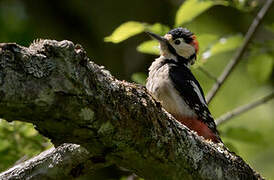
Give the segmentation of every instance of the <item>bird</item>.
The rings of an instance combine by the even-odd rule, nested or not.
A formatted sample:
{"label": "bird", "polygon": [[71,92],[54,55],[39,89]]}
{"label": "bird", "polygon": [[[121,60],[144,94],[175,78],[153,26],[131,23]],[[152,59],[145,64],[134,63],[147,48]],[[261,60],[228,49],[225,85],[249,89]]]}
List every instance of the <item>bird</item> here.
{"label": "bird", "polygon": [[161,103],[162,107],[174,117],[178,121],[197,133],[199,136],[203,136],[207,140],[217,143],[222,143],[220,136],[213,118],[210,112],[204,96],[204,93],[198,81],[191,71],[190,66],[194,64],[197,58],[197,55],[199,48],[198,42],[196,37],[192,32],[185,28],[180,27],[171,30],[163,36],[161,36],[151,32],[146,32],[150,37],[158,41],[160,45],[160,57],[154,60],[149,68],[149,72],[146,84],[146,88],[155,99]]}

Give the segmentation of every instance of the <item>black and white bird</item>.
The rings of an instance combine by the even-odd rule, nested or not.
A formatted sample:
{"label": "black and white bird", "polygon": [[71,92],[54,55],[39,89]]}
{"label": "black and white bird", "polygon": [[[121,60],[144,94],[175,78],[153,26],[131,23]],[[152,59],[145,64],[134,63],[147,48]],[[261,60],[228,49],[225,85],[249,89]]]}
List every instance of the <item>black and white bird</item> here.
{"label": "black and white bird", "polygon": [[147,32],[151,37],[159,41],[160,45],[160,57],[153,62],[149,69],[149,75],[147,80],[146,87],[153,96],[161,103],[163,107],[179,121],[185,125],[190,129],[196,131],[198,135],[202,136],[206,139],[210,140],[216,143],[221,142],[214,120],[208,108],[203,91],[199,83],[191,72],[190,67],[195,62],[198,50],[198,43],[194,34],[185,28],[180,27],[170,31],[163,37],[150,32]]}

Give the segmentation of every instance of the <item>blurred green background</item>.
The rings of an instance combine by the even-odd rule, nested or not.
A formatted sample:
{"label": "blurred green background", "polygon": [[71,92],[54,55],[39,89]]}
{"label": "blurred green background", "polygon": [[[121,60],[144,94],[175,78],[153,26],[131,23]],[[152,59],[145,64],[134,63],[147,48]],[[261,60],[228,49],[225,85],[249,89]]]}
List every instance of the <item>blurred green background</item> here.
{"label": "blurred green background", "polygon": [[[78,1],[74,0],[58,1],[41,0],[37,1],[29,0],[0,0],[0,42],[14,42],[28,47],[36,38],[62,40],[66,39],[82,45],[87,52],[91,60],[106,67],[118,79],[141,83],[145,80],[148,68],[158,52],[154,42],[142,32],[147,29],[162,35],[171,28],[181,26],[186,27],[196,34],[200,44],[199,60],[192,69],[206,93],[215,82],[198,69],[201,67],[217,77],[221,72],[236,50],[241,44],[244,36],[254,17],[265,1],[261,0],[245,0],[211,1],[189,0],[185,3],[181,0],[152,0],[148,1],[144,0],[132,1],[121,0],[111,1],[107,0],[93,1]],[[264,96],[273,90],[274,44],[274,9],[272,6],[240,63],[211,103],[210,109],[215,118],[235,108]],[[267,179],[274,179],[274,112],[273,100],[242,115],[236,117],[218,127],[224,142]],[[22,161],[50,147],[50,142],[38,134],[31,124],[16,122],[9,123],[0,118],[0,172],[14,165],[18,160]],[[111,176],[111,172],[105,179],[119,179],[120,175]]]}

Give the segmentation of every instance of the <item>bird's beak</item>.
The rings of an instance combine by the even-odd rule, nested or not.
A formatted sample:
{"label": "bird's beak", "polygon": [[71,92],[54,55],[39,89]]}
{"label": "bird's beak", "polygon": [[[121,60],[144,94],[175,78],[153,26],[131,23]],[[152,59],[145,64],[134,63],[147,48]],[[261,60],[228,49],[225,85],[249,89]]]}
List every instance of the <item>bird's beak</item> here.
{"label": "bird's beak", "polygon": [[166,39],[163,37],[158,35],[151,32],[146,32],[150,37],[158,41],[160,41],[158,42],[162,45],[166,45],[167,43],[167,39]]}

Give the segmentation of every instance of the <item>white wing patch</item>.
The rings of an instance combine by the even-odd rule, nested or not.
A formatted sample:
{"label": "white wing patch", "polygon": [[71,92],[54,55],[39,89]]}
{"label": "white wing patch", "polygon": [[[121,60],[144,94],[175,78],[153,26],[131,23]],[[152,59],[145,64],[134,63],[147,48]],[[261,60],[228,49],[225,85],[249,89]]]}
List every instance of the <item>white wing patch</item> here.
{"label": "white wing patch", "polygon": [[203,103],[207,108],[207,104],[204,99],[200,90],[196,84],[192,81],[190,81],[192,85],[194,90],[197,94],[202,104]]}

